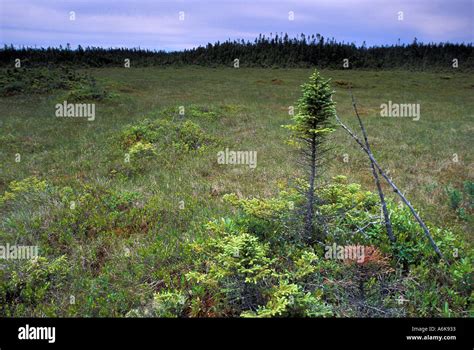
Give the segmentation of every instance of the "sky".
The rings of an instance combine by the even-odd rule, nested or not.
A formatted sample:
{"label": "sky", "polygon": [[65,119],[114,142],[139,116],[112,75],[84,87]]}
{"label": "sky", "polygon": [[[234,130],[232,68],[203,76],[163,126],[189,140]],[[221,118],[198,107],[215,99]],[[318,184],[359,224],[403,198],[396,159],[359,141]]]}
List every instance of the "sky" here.
{"label": "sky", "polygon": [[361,44],[365,41],[368,46],[389,44],[412,42],[415,37],[422,42],[457,42],[472,43],[474,35],[473,27],[474,17],[473,0],[294,0],[177,0],[173,1],[151,0],[0,0],[0,45],[44,47],[70,44],[73,49],[78,46],[123,47],[138,47],[149,49],[170,51],[186,49],[229,39],[253,40],[261,33],[267,35],[283,32],[295,37],[301,33],[318,34],[341,41]]}

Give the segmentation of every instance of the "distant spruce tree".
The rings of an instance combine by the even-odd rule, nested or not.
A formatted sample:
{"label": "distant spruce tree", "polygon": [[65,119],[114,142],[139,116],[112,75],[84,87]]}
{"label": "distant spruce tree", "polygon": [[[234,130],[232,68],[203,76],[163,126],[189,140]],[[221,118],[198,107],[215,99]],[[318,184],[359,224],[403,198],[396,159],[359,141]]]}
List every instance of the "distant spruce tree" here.
{"label": "distant spruce tree", "polygon": [[299,100],[297,106],[297,112],[292,118],[293,124],[283,126],[292,131],[290,143],[298,148],[300,156],[299,161],[307,172],[308,180],[308,186],[304,188],[306,201],[304,217],[304,240],[309,241],[314,240],[315,226],[314,228],[315,215],[314,217],[316,199],[315,194],[315,182],[318,172],[321,158],[325,150],[324,142],[328,133],[333,131],[331,122],[336,116],[335,103],[332,99],[334,91],[330,88],[329,81],[322,78],[317,70],[310,76],[309,82],[302,85],[302,96]]}

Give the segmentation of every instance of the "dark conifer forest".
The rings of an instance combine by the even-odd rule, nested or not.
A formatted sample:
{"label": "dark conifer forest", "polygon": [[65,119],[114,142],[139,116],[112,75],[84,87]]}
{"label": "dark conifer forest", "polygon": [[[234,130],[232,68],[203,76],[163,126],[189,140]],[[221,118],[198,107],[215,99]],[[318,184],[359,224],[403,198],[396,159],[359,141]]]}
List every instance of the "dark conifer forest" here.
{"label": "dark conifer forest", "polygon": [[261,35],[252,42],[243,40],[229,40],[182,51],[147,50],[138,48],[125,48],[79,47],[72,49],[68,43],[66,46],[42,48],[4,46],[0,51],[0,64],[7,67],[16,58],[24,59],[28,66],[61,65],[71,65],[89,67],[123,66],[125,58],[133,61],[134,66],[196,65],[209,67],[224,66],[231,66],[237,58],[241,67],[286,68],[304,68],[314,66],[333,69],[344,68],[367,69],[408,69],[421,70],[450,69],[454,59],[458,61],[462,70],[474,70],[473,44],[431,43],[419,43],[415,37],[411,44],[402,44],[366,47],[365,43],[359,46],[353,43],[338,42],[334,38],[328,39],[318,34],[306,35],[302,33],[299,37],[291,38],[286,34],[276,34],[269,36]]}

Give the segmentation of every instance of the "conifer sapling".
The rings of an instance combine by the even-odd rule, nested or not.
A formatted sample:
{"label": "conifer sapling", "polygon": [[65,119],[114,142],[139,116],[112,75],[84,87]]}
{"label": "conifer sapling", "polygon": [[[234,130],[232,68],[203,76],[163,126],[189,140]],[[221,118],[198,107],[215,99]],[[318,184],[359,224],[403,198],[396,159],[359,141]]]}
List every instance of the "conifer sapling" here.
{"label": "conifer sapling", "polygon": [[296,146],[300,154],[300,162],[307,172],[308,180],[308,186],[304,189],[306,198],[304,219],[304,235],[305,240],[310,241],[314,240],[314,214],[316,198],[315,197],[315,181],[319,169],[321,157],[325,150],[324,143],[327,135],[333,131],[331,122],[334,118],[336,114],[335,103],[332,98],[334,91],[330,88],[329,81],[322,78],[317,70],[310,77],[309,82],[302,85],[302,96],[299,100],[297,106],[297,113],[292,118],[293,124],[283,126],[292,132],[290,144]]}

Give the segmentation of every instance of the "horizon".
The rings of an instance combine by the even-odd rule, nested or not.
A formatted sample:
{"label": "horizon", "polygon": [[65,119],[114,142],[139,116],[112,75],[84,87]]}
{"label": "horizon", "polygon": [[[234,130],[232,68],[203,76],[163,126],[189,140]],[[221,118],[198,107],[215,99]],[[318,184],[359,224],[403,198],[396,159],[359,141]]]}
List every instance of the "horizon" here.
{"label": "horizon", "polygon": [[[138,46],[134,47],[116,46],[84,46],[80,44],[73,48],[69,43],[63,43],[56,46],[35,46],[16,45],[4,43],[0,50],[2,50],[6,47],[10,48],[12,47],[16,50],[26,49],[41,50],[51,49],[64,50],[68,49],[69,44],[69,50],[74,51],[79,50],[79,47],[83,49],[124,50],[138,50],[152,52],[167,52],[165,53],[181,52],[185,50],[194,50],[200,48],[205,48],[208,44],[215,45],[227,42],[241,42],[242,38],[228,38],[228,39],[196,46],[189,48],[169,50],[148,48]],[[375,48],[395,46],[403,46],[412,45],[415,39],[418,45],[458,45],[473,46],[474,43],[470,42],[452,42],[448,41],[438,42],[424,42],[415,38],[408,42],[401,42],[369,45],[362,43],[358,44],[354,42],[350,42],[338,41],[337,38],[329,37],[325,38],[325,44],[332,40],[339,44],[350,45],[356,45],[357,49],[364,46],[367,48]],[[249,43],[254,45],[254,40],[258,38],[258,36],[252,40],[253,39],[246,39],[245,44]],[[275,35],[272,36],[261,33],[267,39],[275,38]],[[313,33],[309,34],[301,33],[306,35],[306,39],[310,38]],[[298,35],[293,37],[289,37],[290,40],[297,39],[299,40]],[[281,33],[277,33],[279,38]],[[315,37],[318,33],[314,33]]]}
{"label": "horizon", "polygon": [[73,0],[66,3],[54,0],[40,2],[32,0],[5,0],[0,5],[0,44],[17,48],[28,47],[37,49],[70,45],[71,49],[91,47],[108,49],[121,48],[171,52],[191,49],[229,40],[243,40],[251,42],[261,34],[268,37],[287,33],[290,38],[298,37],[301,33],[312,35],[320,34],[327,39],[334,39],[338,42],[361,46],[364,42],[367,47],[411,44],[416,38],[419,43],[431,43],[472,44],[473,32],[472,16],[473,4],[470,0],[440,1],[419,0],[415,2],[397,1],[382,4],[373,0],[322,0],[315,4],[308,0],[293,1],[289,0],[272,1],[264,0],[254,3],[247,0],[241,0],[222,3],[212,0],[187,3],[183,1],[156,1],[142,0],[131,2],[114,2],[107,0],[97,3],[87,0]]}
{"label": "horizon", "polygon": [[[4,43],[0,50],[1,52],[5,47],[10,48],[12,47],[16,50],[29,49],[37,50],[52,49],[77,51],[80,48],[85,49],[122,50],[138,50],[157,53],[162,52],[169,53],[178,52],[182,52],[186,50],[194,50],[200,48],[205,48],[208,44],[215,45],[224,43],[229,41],[234,42],[241,42],[242,39],[238,38],[228,38],[228,39],[205,44],[189,48],[168,50],[156,48],[157,49],[149,48],[144,48],[139,46],[135,47],[90,46],[84,46],[80,44],[73,48],[69,43],[65,43],[54,46],[29,46],[8,44]],[[413,38],[412,42],[402,42],[383,44],[365,45],[366,48],[375,48],[395,46],[405,46],[412,45],[415,39],[418,45],[458,45],[473,46],[473,42],[452,42],[448,41],[444,42],[424,42],[417,39],[419,38]],[[325,44],[332,40],[339,44],[350,45],[356,45],[357,49],[363,47],[365,43],[358,44],[351,42],[338,41],[337,38],[329,37],[325,39]],[[249,41],[252,45],[257,37],[253,40],[249,39],[245,40],[246,45]],[[262,34],[262,37],[269,38],[275,37],[275,35],[269,36]],[[301,33],[305,35],[307,40],[313,34],[309,34]],[[296,35],[295,37],[289,37],[290,40],[299,39]],[[281,33],[277,33],[279,38]],[[314,34],[316,37],[317,33]]]}

